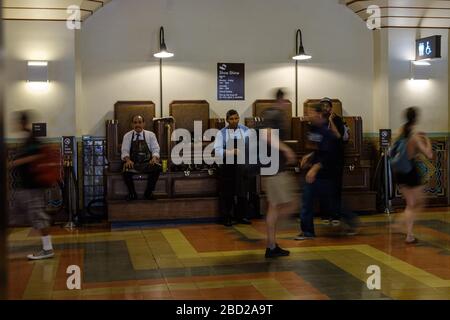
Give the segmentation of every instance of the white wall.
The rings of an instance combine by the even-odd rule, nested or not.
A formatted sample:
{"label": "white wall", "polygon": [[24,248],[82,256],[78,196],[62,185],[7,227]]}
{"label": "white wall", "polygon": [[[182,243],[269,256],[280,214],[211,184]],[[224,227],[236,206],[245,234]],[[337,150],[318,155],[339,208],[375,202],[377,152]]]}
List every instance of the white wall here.
{"label": "white wall", "polygon": [[[390,124],[392,128],[398,128],[404,121],[402,111],[409,106],[418,106],[422,111],[419,125],[420,129],[429,132],[448,132],[448,105],[448,30],[437,30],[393,29],[389,31],[389,89]],[[421,38],[433,35],[442,35],[442,59],[436,59],[431,62],[432,66],[431,79],[416,81],[409,80],[410,60],[415,60],[415,40]]]}
{"label": "white wall", "polygon": [[[49,137],[75,134],[75,99],[74,92],[75,88],[74,45],[74,33],[65,27],[65,23],[59,22],[15,21],[4,21],[4,36],[6,56],[5,71],[6,75],[5,98],[6,116],[10,117],[11,113],[17,110],[34,109],[37,116],[34,120],[38,122],[47,122],[47,133]],[[32,88],[26,83],[27,75],[27,60],[44,60],[49,61],[49,76],[50,82],[47,88]],[[7,138],[15,137],[13,129],[7,121]]]}
{"label": "white wall", "polygon": [[[313,60],[299,64],[299,114],[302,115],[302,102],[308,98],[327,96],[339,98],[343,101],[345,114],[364,116],[364,132],[373,130],[373,54],[372,34],[358,17],[336,0],[226,0],[114,0],[84,22],[79,33],[68,30],[63,22],[5,21],[6,73],[7,84],[5,100],[8,114],[15,110],[32,108],[40,112],[37,121],[48,122],[48,137],[88,134],[104,136],[104,120],[113,118],[113,104],[119,100],[152,100],[159,106],[159,77],[158,60],[151,55],[157,50],[159,27],[165,25],[167,46],[177,55],[172,59],[164,61],[164,108],[167,116],[170,101],[181,99],[207,99],[211,106],[211,116],[222,117],[228,108],[237,108],[243,117],[250,116],[252,103],[257,99],[271,98],[275,87],[285,87],[288,91],[288,97],[294,104],[294,63],[290,58],[295,50],[295,30],[302,27],[306,50],[313,55]],[[244,62],[246,66],[246,101],[225,102],[216,100],[216,66],[217,62]],[[26,60],[50,60],[50,84],[45,92],[30,91],[26,83]],[[14,136],[8,126],[8,137]]]}
{"label": "white wall", "polygon": [[[274,87],[286,87],[294,106],[294,64],[290,58],[295,50],[295,29],[302,27],[306,50],[313,55],[313,60],[300,64],[299,107],[302,115],[302,102],[308,98],[327,96],[341,98],[345,113],[364,117],[364,132],[374,132],[383,127],[398,128],[402,122],[401,113],[407,106],[416,105],[422,108],[421,128],[428,132],[449,132],[448,31],[391,29],[381,31],[372,42],[373,34],[357,16],[334,0],[226,0],[114,0],[82,24],[82,30],[76,34],[60,22],[5,21],[6,75],[5,101],[7,114],[20,109],[35,109],[40,114],[36,121],[48,122],[48,136],[93,134],[104,135],[104,120],[112,118],[114,103],[119,100],[152,100],[159,106],[159,78],[158,61],[151,55],[157,50],[159,26],[165,25],[167,46],[176,54],[175,58],[164,61],[164,103],[166,116],[170,101],[180,99],[206,99],[211,103],[211,116],[222,117],[228,108],[237,108],[245,118],[251,114],[253,100],[272,97]],[[246,66],[246,101],[225,102],[216,100],[216,62],[244,62]],[[442,34],[442,59],[432,61],[432,79],[424,82],[409,81],[409,60],[414,59],[415,38]],[[26,60],[50,60],[50,84],[46,91],[32,91],[26,83]],[[7,137],[14,137],[11,126],[7,126]]]}
{"label": "white wall", "polygon": [[[373,63],[372,34],[358,17],[336,0],[153,0],[114,0],[84,23],[81,35],[83,118],[80,131],[85,134],[104,135],[104,120],[112,118],[114,103],[119,100],[152,100],[159,106],[159,76],[158,61],[151,56],[157,50],[159,27],[164,24],[167,45],[175,54],[175,58],[164,61],[164,113],[168,116],[168,105],[172,100],[185,99],[205,99],[209,101],[213,116],[222,116],[231,107],[238,109],[243,117],[251,115],[251,106],[255,99],[272,98],[274,87],[286,87],[294,106],[294,62],[289,58],[295,53],[295,30],[302,27],[305,49],[313,55],[313,60],[301,64],[299,72],[299,106],[302,115],[302,102],[308,98],[318,98],[324,96],[336,97],[342,100],[346,114],[363,116],[364,122],[364,131],[372,131]],[[216,66],[217,62],[242,62],[246,64],[246,100],[242,102],[230,102],[216,101]]]}
{"label": "white wall", "polygon": [[389,89],[389,29],[382,29],[380,30],[375,30],[373,34],[374,38],[374,68],[373,97],[373,128],[375,132],[380,129],[386,128],[390,128]]}

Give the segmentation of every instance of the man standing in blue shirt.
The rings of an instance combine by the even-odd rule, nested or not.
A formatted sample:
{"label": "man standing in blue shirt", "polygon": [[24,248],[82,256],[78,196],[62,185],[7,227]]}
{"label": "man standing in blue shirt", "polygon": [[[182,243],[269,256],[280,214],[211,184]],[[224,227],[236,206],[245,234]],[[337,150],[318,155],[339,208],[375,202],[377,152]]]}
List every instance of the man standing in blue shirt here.
{"label": "man standing in blue shirt", "polygon": [[[220,182],[219,191],[219,207],[223,218],[225,226],[231,226],[233,218],[239,223],[248,224],[252,222],[247,218],[248,210],[249,177],[245,166],[249,141],[247,133],[249,129],[245,126],[239,124],[240,117],[236,110],[229,110],[226,115],[226,120],[229,125],[220,130],[215,139],[214,149],[215,149],[215,157],[223,159],[223,163],[219,169]],[[244,163],[239,163],[238,158],[244,156]],[[230,164],[228,160],[232,160]]]}

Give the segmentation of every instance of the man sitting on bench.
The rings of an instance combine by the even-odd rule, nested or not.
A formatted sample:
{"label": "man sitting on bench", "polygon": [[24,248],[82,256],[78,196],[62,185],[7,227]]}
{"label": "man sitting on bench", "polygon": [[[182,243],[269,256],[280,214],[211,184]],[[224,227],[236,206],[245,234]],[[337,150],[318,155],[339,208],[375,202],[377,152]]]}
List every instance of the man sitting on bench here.
{"label": "man sitting on bench", "polygon": [[133,179],[133,175],[138,174],[148,174],[147,186],[144,197],[149,200],[155,200],[153,193],[157,181],[161,172],[161,165],[159,164],[160,156],[160,148],[156,136],[152,131],[144,130],[145,124],[144,118],[140,115],[137,115],[132,118],[132,122],[134,130],[129,131],[124,136],[121,151],[121,158],[124,162],[123,172],[124,180],[129,192],[127,199],[129,201],[137,199],[137,194],[135,190]]}

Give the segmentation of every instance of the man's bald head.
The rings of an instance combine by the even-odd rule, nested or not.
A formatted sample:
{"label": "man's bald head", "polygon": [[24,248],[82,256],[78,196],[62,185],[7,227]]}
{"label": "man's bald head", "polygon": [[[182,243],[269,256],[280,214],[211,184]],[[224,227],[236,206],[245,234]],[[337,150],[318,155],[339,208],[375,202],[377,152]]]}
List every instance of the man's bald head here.
{"label": "man's bald head", "polygon": [[140,118],[141,121],[145,123],[144,117],[141,115],[134,115],[132,119],[133,124],[135,120]]}
{"label": "man's bald head", "polygon": [[134,117],[133,115],[132,122],[133,128],[136,132],[140,132],[143,130],[144,130],[145,125],[145,121],[143,116],[141,115],[135,115]]}

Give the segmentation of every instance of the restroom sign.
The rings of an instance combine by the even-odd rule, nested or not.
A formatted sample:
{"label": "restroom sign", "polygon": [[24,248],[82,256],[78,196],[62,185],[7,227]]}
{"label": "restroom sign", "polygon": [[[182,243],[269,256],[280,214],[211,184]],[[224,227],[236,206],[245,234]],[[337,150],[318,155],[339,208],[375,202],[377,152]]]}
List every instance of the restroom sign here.
{"label": "restroom sign", "polygon": [[217,63],[217,100],[245,100],[245,63]]}
{"label": "restroom sign", "polygon": [[441,58],[441,38],[440,34],[435,36],[429,37],[416,40],[416,60],[430,59],[437,58]]}

